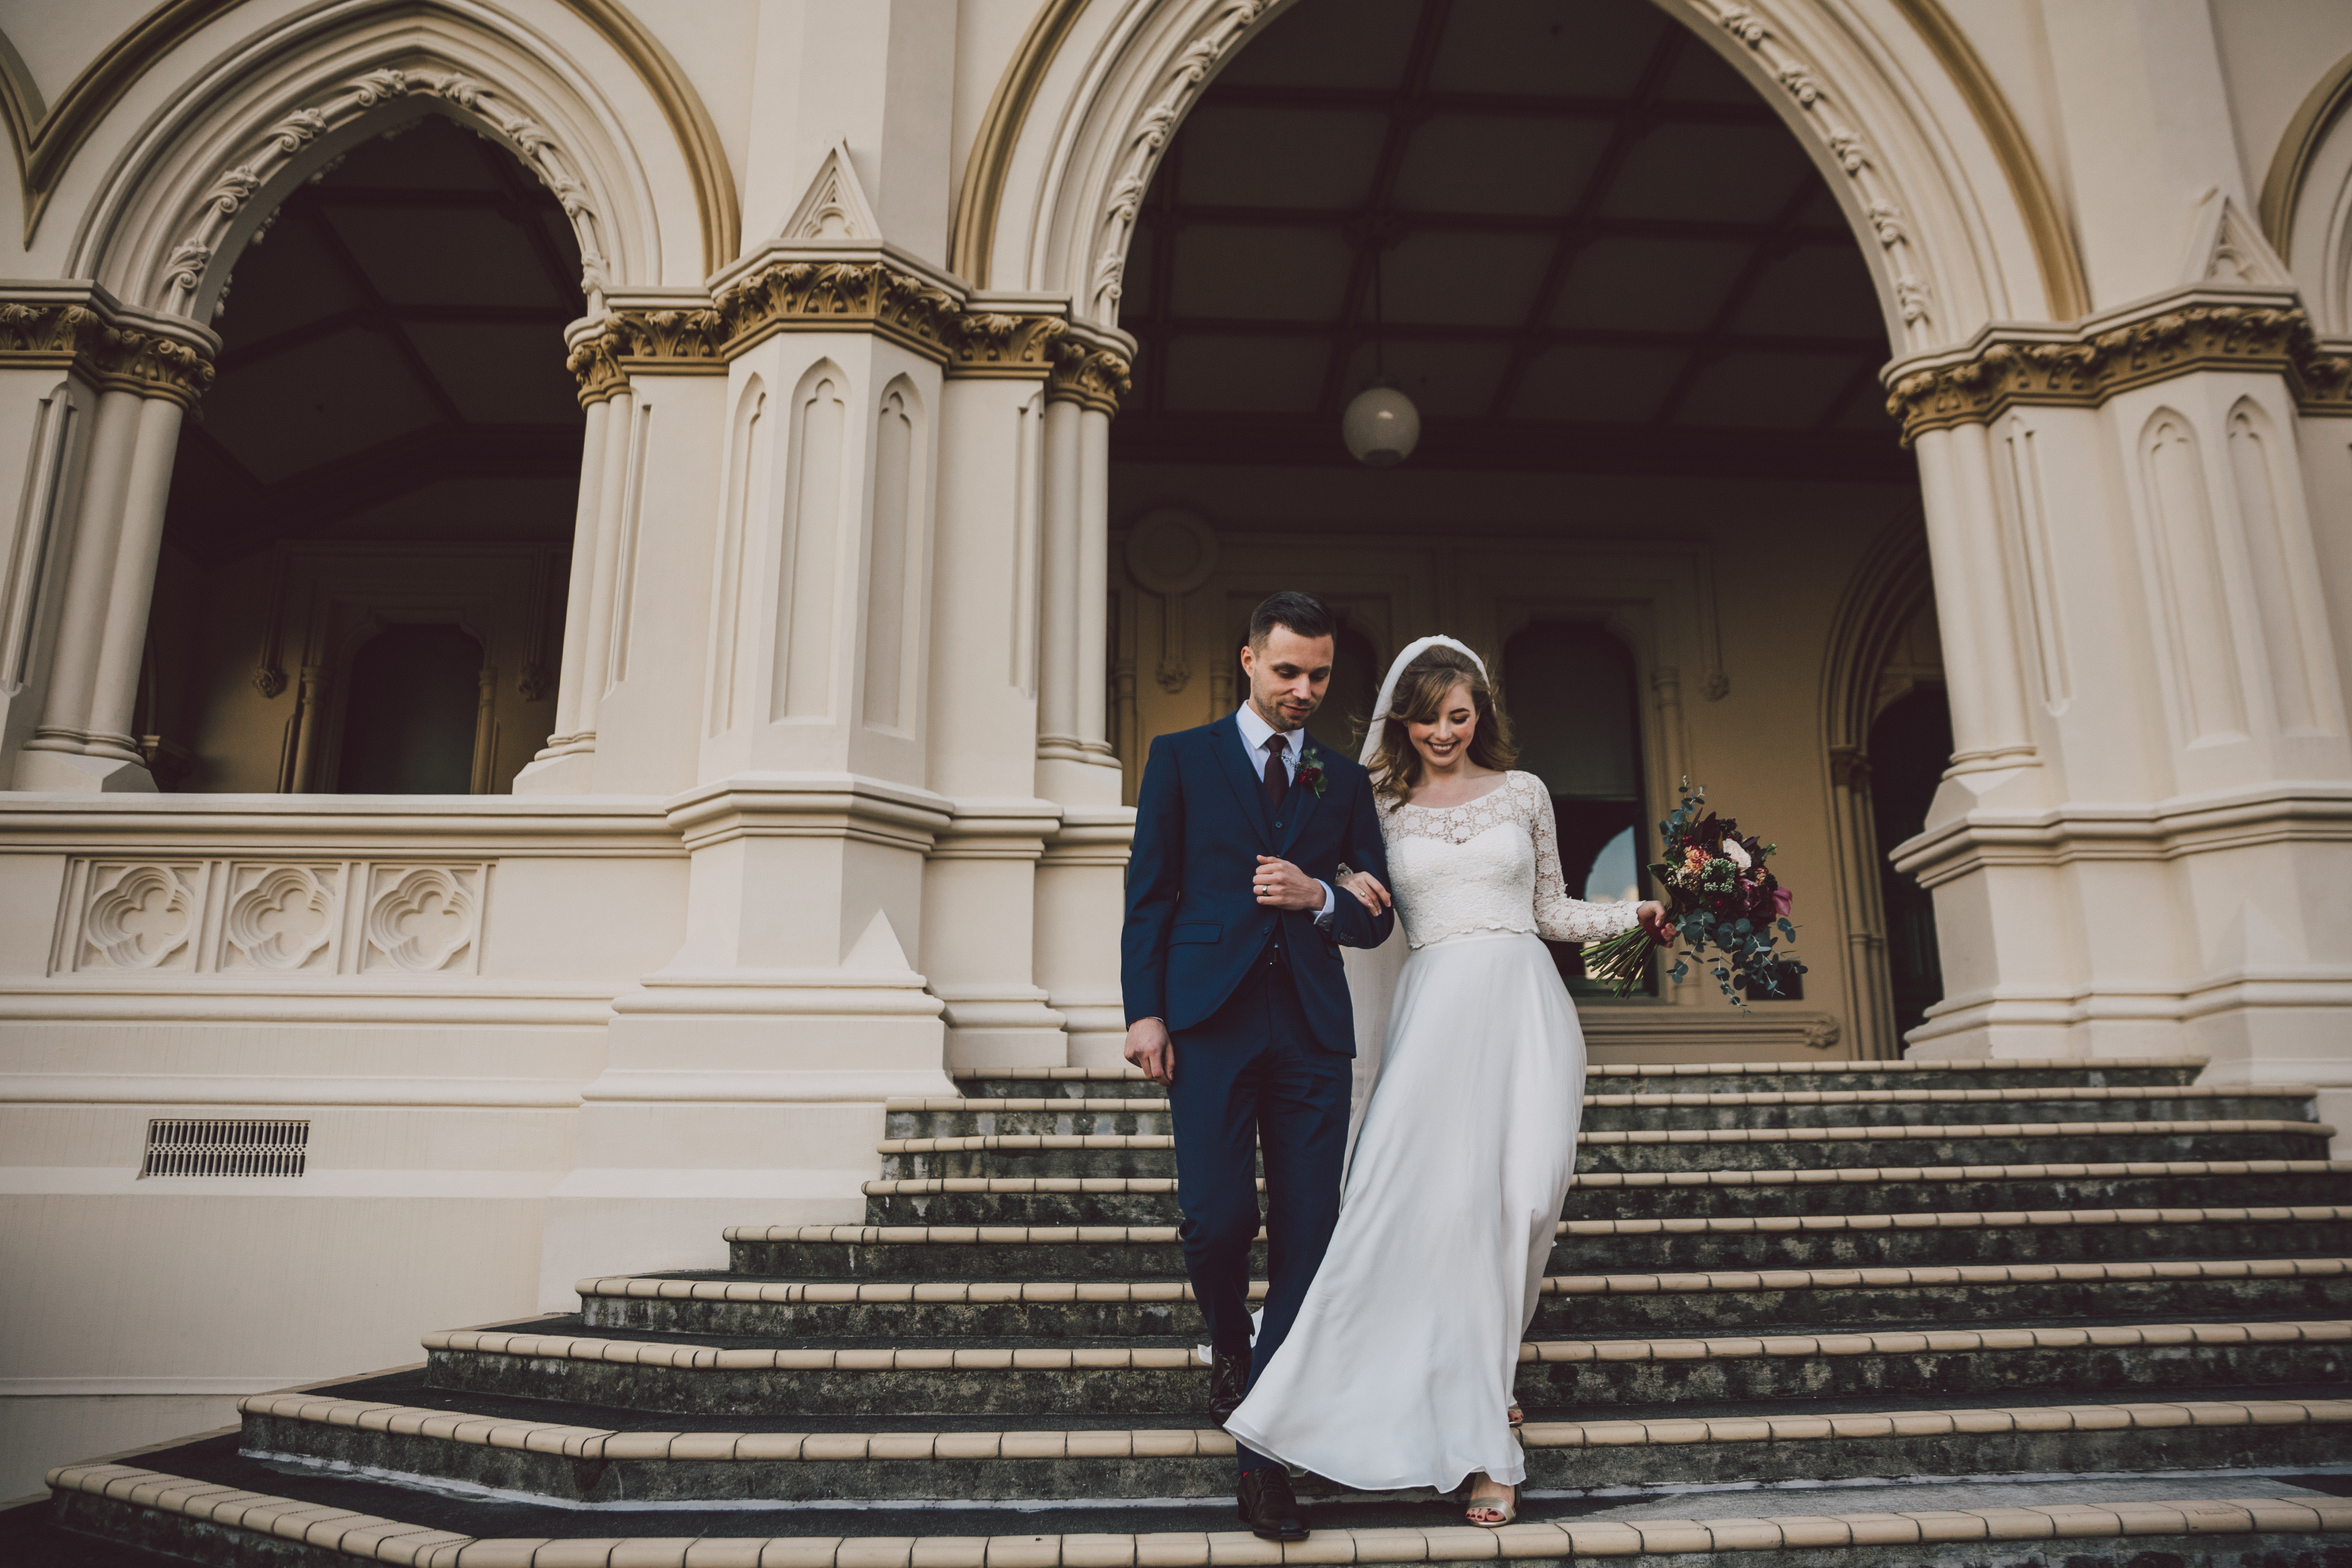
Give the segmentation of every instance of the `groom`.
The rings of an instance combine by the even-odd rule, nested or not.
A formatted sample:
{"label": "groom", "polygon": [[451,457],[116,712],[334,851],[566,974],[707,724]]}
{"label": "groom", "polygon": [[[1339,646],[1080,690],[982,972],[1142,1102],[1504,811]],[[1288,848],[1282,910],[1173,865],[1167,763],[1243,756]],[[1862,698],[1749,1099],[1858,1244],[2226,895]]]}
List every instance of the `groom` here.
{"label": "groom", "polygon": [[[1328,607],[1307,594],[1283,592],[1257,606],[1240,663],[1250,686],[1244,707],[1207,726],[1155,739],[1139,787],[1121,944],[1127,1058],[1170,1089],[1186,1266],[1212,1341],[1211,1409],[1223,1426],[1283,1342],[1323,1257],[1338,1215],[1352,1079],[1353,1021],[1339,946],[1377,947],[1393,923],[1331,886],[1341,864],[1388,879],[1370,776],[1356,762],[1314,747],[1303,729],[1324,698],[1334,661],[1336,622]],[[1286,1471],[1278,1461],[1238,1448],[1240,1515],[1264,1539],[1295,1542],[1307,1536]],[[1247,1302],[1251,1248],[1260,1225],[1254,1156],[1263,1155],[1270,1282],[1254,1352]]]}

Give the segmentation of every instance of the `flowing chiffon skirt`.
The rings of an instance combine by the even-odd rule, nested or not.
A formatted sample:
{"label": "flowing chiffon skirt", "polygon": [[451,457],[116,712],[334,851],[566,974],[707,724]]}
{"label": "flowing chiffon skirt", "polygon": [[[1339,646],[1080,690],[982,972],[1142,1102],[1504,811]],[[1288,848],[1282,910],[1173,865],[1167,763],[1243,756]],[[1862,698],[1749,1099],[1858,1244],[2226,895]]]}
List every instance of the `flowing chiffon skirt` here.
{"label": "flowing chiffon skirt", "polygon": [[1377,1079],[1350,1163],[1337,1230],[1294,1328],[1226,1428],[1256,1450],[1356,1489],[1454,1489],[1474,1471],[1514,1486],[1525,1479],[1524,1454],[1507,1423],[1521,1342],[1534,1314],[1572,1170],[1586,1068],[1580,1027],[1549,948],[1534,935],[1498,933],[1451,939],[1412,952],[1397,985]]}

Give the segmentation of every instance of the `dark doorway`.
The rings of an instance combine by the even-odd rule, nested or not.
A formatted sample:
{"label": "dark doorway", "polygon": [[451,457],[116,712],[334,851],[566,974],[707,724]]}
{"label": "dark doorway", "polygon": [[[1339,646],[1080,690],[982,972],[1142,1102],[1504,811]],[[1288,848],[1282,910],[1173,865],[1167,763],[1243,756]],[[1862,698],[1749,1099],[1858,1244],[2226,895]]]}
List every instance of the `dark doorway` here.
{"label": "dark doorway", "polygon": [[[1502,674],[1508,711],[1517,722],[1521,768],[1542,779],[1553,798],[1562,869],[1570,898],[1602,901],[1642,897],[1649,844],[1643,794],[1635,670],[1631,652],[1600,627],[1541,623],[1520,631],[1506,643]],[[1585,976],[1580,948],[1572,943],[1552,943],[1553,954],[1571,990],[1582,994],[1597,989]]]}
{"label": "dark doorway", "polygon": [[1318,747],[1352,760],[1358,755],[1385,669],[1370,638],[1342,619],[1336,635],[1334,669],[1322,703],[1307,730]]}
{"label": "dark doorway", "polygon": [[[1867,742],[1874,827],[1882,857],[1923,829],[1931,801],[1950,758],[1953,743],[1946,693],[1938,687],[1919,687],[1889,705],[1872,724]],[[1882,858],[1881,875],[1892,997],[1898,1033],[1915,1028],[1943,994],[1932,898],[1914,877],[1899,873]]]}
{"label": "dark doorway", "polygon": [[352,661],[345,696],[338,794],[466,794],[471,789],[483,655],[479,642],[452,625],[421,625],[389,627],[362,645]]}

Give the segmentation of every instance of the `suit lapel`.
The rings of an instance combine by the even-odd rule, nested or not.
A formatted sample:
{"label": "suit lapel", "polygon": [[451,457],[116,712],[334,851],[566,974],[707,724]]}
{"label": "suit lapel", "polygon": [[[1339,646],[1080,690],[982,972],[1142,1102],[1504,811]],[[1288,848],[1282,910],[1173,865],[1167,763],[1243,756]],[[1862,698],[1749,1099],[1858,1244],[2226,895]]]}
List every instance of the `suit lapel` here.
{"label": "suit lapel", "polygon": [[1262,779],[1249,773],[1236,719],[1230,713],[1211,727],[1211,746],[1213,761],[1232,786],[1246,820],[1250,823],[1261,845],[1271,850],[1273,841]]}

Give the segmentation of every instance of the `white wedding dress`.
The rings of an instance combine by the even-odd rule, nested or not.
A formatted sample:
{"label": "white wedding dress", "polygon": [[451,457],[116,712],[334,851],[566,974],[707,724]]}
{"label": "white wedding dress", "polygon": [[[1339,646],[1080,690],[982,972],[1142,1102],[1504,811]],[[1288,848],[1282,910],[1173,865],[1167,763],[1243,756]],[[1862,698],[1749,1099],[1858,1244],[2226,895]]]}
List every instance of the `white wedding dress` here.
{"label": "white wedding dress", "polygon": [[1533,1317],[1573,1165],[1585,1074],[1585,1052],[1572,1004],[1543,939],[1590,942],[1633,928],[1635,903],[1587,903],[1566,897],[1549,793],[1534,775],[1512,771],[1485,795],[1457,807],[1384,806],[1382,821],[1392,892],[1411,951],[1394,992],[1377,1078],[1349,1166],[1338,1227],[1292,1331],[1226,1428],[1256,1450],[1356,1489],[1454,1489],[1474,1471],[1516,1486],[1525,1478],[1523,1453],[1507,1423],[1520,1342]]}

